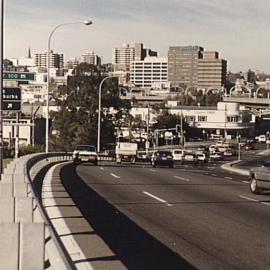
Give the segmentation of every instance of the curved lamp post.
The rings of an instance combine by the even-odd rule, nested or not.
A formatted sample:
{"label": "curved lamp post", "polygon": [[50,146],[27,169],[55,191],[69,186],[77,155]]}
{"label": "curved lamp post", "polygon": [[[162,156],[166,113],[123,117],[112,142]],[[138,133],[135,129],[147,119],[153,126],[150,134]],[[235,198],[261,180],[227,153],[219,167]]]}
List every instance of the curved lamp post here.
{"label": "curved lamp post", "polygon": [[101,116],[101,96],[102,86],[104,82],[108,79],[113,78],[119,78],[116,76],[108,76],[104,78],[103,78],[99,85],[99,89],[98,104],[98,124],[97,141],[97,151],[99,154],[100,150],[100,134],[101,126],[100,128]]}
{"label": "curved lamp post", "polygon": [[77,24],[91,25],[92,23],[92,21],[87,20],[85,21],[77,22],[73,22],[63,23],[56,26],[53,29],[50,33],[49,37],[48,38],[47,57],[47,84],[46,103],[46,127],[45,146],[45,150],[47,154],[49,151],[49,104],[50,76],[50,61],[51,47],[50,45],[52,36],[57,29],[63,26]]}

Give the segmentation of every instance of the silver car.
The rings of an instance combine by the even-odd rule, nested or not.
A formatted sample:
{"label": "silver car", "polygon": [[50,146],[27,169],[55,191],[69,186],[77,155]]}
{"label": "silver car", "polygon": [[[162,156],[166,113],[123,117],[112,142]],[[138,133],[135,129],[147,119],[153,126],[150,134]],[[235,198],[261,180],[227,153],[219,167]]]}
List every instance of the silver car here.
{"label": "silver car", "polygon": [[262,166],[258,167],[251,168],[249,173],[250,179],[250,189],[253,194],[260,194],[264,192],[262,191],[269,190],[270,190],[270,159],[262,164]]}

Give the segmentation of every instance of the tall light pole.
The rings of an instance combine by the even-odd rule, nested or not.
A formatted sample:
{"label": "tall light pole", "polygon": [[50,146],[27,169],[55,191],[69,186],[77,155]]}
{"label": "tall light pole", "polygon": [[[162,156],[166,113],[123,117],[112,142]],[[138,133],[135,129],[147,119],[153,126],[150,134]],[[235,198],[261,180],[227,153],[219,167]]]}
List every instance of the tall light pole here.
{"label": "tall light pole", "polygon": [[87,21],[73,22],[63,23],[56,26],[53,29],[50,33],[48,40],[47,53],[47,85],[46,104],[46,127],[45,146],[45,150],[47,154],[49,151],[49,104],[50,76],[50,64],[51,46],[51,39],[54,32],[59,28],[63,26],[77,24],[91,25],[92,23],[92,21],[86,20]]}
{"label": "tall light pole", "polygon": [[115,78],[119,78],[116,76],[108,76],[104,78],[103,78],[99,85],[98,102],[98,124],[97,141],[97,151],[99,154],[100,150],[100,139],[101,123],[101,96],[102,86],[104,82],[108,79]]}
{"label": "tall light pole", "polygon": [[0,24],[0,66],[0,110],[0,175],[2,174],[3,170],[3,151],[4,147],[3,142],[3,115],[2,100],[3,80],[3,38],[4,34],[3,36],[4,15],[4,0],[0,0],[0,11],[1,15]]}

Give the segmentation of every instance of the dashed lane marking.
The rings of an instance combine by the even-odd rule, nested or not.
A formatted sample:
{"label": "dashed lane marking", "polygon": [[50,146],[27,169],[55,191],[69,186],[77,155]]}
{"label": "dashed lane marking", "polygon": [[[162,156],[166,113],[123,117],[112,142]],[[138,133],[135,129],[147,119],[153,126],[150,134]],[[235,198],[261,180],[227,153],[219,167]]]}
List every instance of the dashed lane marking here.
{"label": "dashed lane marking", "polygon": [[250,184],[249,183],[249,181],[242,181],[242,183]]}
{"label": "dashed lane marking", "polygon": [[112,173],[109,174],[115,178],[119,179],[121,177]]}
{"label": "dashed lane marking", "polygon": [[228,176],[224,177],[225,179],[232,180],[234,178],[230,177],[226,177]]}
{"label": "dashed lane marking", "polygon": [[174,176],[174,178],[184,181],[189,182],[190,180],[189,179],[178,176]]}
{"label": "dashed lane marking", "polygon": [[100,170],[104,170],[104,168],[102,167],[100,167]]}
{"label": "dashed lane marking", "polygon": [[172,206],[172,204],[170,204],[166,201],[148,192],[144,191],[143,190],[143,194],[144,194],[154,199],[167,205],[168,206]]}
{"label": "dashed lane marking", "polygon": [[258,200],[245,196],[239,195],[240,198],[250,201],[259,202]]}

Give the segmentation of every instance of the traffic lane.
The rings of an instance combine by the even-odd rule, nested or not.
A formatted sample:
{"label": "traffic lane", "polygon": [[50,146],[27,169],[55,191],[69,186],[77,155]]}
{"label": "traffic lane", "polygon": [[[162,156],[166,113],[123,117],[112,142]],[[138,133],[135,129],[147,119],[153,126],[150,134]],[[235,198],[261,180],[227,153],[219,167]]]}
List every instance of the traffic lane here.
{"label": "traffic lane", "polygon": [[[169,269],[173,270],[184,269],[195,269],[192,265],[185,260],[182,256],[176,253],[157,239],[152,236],[126,215],[125,215],[110,203],[108,203],[105,194],[96,192],[94,188],[105,186],[108,192],[112,190],[116,183],[109,183],[111,178],[99,178],[98,167],[90,166],[81,166],[76,167],[69,165],[64,168],[61,172],[61,178],[66,189],[88,222],[94,228],[96,233],[104,240],[115,255],[115,258],[101,258],[97,257],[96,260],[101,261],[110,268],[110,260],[120,260],[128,269],[135,270],[144,270],[155,269],[159,270]],[[88,178],[84,180],[77,175],[80,170],[89,170],[92,174],[87,176]],[[92,184],[88,185],[86,181],[90,181]],[[93,247],[98,249],[102,247]],[[99,169],[101,173],[103,171]]]}
{"label": "traffic lane", "polygon": [[[241,254],[243,248],[249,247],[253,245],[254,239],[262,239],[261,243],[268,241],[269,230],[265,231],[257,232],[258,228],[262,227],[267,228],[270,218],[267,210],[260,207],[265,206],[246,199],[251,194],[246,194],[247,188],[245,185],[240,185],[224,183],[216,183],[217,179],[199,178],[201,179],[192,178],[186,174],[178,176],[186,180],[190,177],[194,184],[178,184],[174,183],[175,179],[168,181],[168,174],[178,170],[159,169],[155,170],[144,170],[140,176],[139,171],[126,168],[114,168],[118,173],[119,177],[125,181],[124,185],[128,187],[125,192],[137,189],[140,185],[144,187],[139,193],[137,205],[132,198],[132,204],[124,203],[110,202],[137,221],[140,216],[139,224],[156,237],[174,249],[179,254],[187,254],[186,258],[193,262],[196,261],[196,265],[202,266],[206,269],[214,269],[213,265],[209,266],[209,263],[219,263],[224,266],[236,267],[240,266],[251,270],[250,265],[260,266],[257,260],[250,260],[252,253]],[[257,256],[263,261],[264,256],[269,251],[255,246],[256,250],[261,256]],[[149,172],[153,173],[157,172],[154,178],[162,181],[159,186],[154,180],[149,181],[150,177]],[[143,202],[142,194],[148,196],[152,203]],[[235,187],[241,186],[241,189],[235,193]],[[251,216],[257,216],[256,220],[250,221]],[[227,258],[231,258],[231,262],[226,263]],[[193,249],[192,254],[188,254],[190,249]],[[136,177],[130,177],[135,172]],[[228,191],[222,194],[224,188]],[[213,261],[213,256],[218,259]],[[235,256],[236,253],[241,255],[239,259],[239,255]],[[152,187],[146,191],[142,190]],[[129,183],[127,179],[132,179]],[[166,230],[165,237],[163,231]],[[234,246],[234,251],[230,248]],[[221,178],[220,181],[225,182]],[[233,192],[229,191],[233,188]],[[136,207],[134,211],[134,204]]]}

